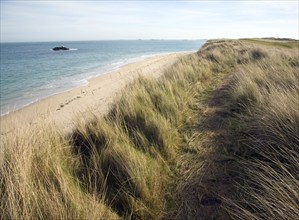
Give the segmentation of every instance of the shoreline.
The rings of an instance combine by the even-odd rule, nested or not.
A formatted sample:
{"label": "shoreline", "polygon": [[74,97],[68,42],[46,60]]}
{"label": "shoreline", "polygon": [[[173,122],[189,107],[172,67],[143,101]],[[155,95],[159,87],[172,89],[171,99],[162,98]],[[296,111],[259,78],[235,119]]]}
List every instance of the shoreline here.
{"label": "shoreline", "polygon": [[149,58],[151,58],[157,56],[161,56],[174,54],[179,53],[192,53],[197,51],[196,50],[192,51],[188,51],[168,52],[157,53],[155,54],[143,55],[138,57],[128,58],[127,60],[123,61],[116,61],[110,64],[111,65],[118,63],[120,63],[120,65],[113,67],[109,70],[101,72],[101,68],[97,67],[89,68],[93,70],[87,71],[90,72],[100,72],[97,74],[88,76],[83,79],[78,80],[83,82],[75,86],[73,85],[72,87],[68,88],[57,88],[57,91],[55,92],[50,93],[46,95],[42,95],[38,97],[26,104],[21,105],[15,104],[10,107],[14,110],[12,110],[4,113],[0,113],[0,119],[28,107],[29,106],[42,101],[53,96],[70,91],[74,89],[75,89],[86,86],[94,79],[106,74],[112,73],[112,72],[120,70],[123,67],[127,65],[139,62],[141,62]]}
{"label": "shoreline", "polygon": [[1,135],[4,135],[22,127],[26,127],[34,125],[40,125],[46,123],[53,123],[63,131],[71,130],[79,114],[86,113],[96,110],[102,114],[106,112],[119,93],[125,86],[139,75],[149,75],[152,77],[157,78],[163,74],[165,69],[171,66],[181,56],[192,53],[193,52],[187,51],[182,52],[178,52],[163,54],[152,55],[141,60],[125,64],[116,69],[91,78],[86,80],[89,82],[85,85],[51,95],[19,109],[13,112],[0,116],[1,128]]}

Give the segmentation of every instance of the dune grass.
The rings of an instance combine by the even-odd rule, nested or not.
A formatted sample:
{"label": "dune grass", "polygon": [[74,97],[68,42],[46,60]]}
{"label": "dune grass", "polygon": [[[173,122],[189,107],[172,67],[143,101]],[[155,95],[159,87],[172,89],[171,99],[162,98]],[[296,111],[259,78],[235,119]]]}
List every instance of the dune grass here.
{"label": "dune grass", "polygon": [[288,50],[262,48],[264,51],[265,57],[256,63],[249,63],[238,68],[233,81],[231,95],[234,105],[239,110],[234,120],[235,138],[240,142],[235,147],[236,152],[240,157],[240,164],[243,183],[241,189],[245,201],[240,200],[237,205],[237,211],[233,210],[233,214],[239,219],[298,219],[299,201],[299,177],[298,173],[299,163],[299,67],[298,49]]}
{"label": "dune grass", "polygon": [[[96,112],[91,112],[88,121],[79,118],[74,131],[67,135],[60,134],[55,127],[47,126],[33,130],[29,128],[1,138],[3,157],[0,167],[0,219],[29,219],[36,218],[59,219],[159,219],[166,218],[179,219],[186,217],[191,219],[212,218],[225,219],[229,218],[246,219],[296,219],[298,215],[298,190],[299,103],[298,48],[292,46],[293,42],[283,42],[287,47],[272,45],[266,45],[246,40],[213,40],[206,43],[198,53],[185,56],[165,72],[164,76],[158,79],[140,77],[126,87],[122,95],[111,107],[107,114],[103,116]],[[222,185],[223,181],[211,180],[211,173],[227,180],[229,175],[222,164],[215,169],[215,161],[234,161],[229,168],[238,174],[222,190],[230,193],[219,193],[218,198],[204,195],[216,185]],[[223,90],[217,90],[226,82],[225,96],[215,99],[213,95],[221,95]],[[203,186],[205,178],[209,179],[208,185],[211,189]],[[221,106],[221,112],[216,110],[216,105]]]}
{"label": "dune grass", "polygon": [[4,151],[3,162],[0,169],[0,192],[1,198],[0,219],[29,219],[36,218],[59,219],[95,219],[107,217],[113,219],[119,218],[104,204],[103,199],[94,194],[86,194],[80,185],[80,182],[74,177],[74,170],[78,165],[78,160],[71,152],[71,148],[61,135],[55,131],[52,127],[41,129],[33,131],[29,129],[27,131],[23,130],[6,140],[1,139],[1,147],[4,147]]}
{"label": "dune grass", "polygon": [[[3,164],[1,166],[1,217],[14,219],[25,218],[47,218],[88,219],[93,218],[102,219],[127,218],[158,219],[163,217],[168,208],[172,203],[171,179],[176,175],[176,171],[171,169],[174,163],[178,148],[183,144],[182,132],[188,125],[194,94],[203,88],[197,80],[208,78],[210,73],[196,74],[195,69],[200,66],[198,57],[195,53],[182,59],[160,80],[140,78],[126,88],[122,96],[111,108],[104,118],[95,112],[91,113],[92,120],[77,123],[76,128],[71,134],[64,136],[54,131],[57,129],[51,127],[38,131],[30,129],[5,137],[1,144],[4,150]],[[191,73],[188,77],[181,77],[182,72]]]}

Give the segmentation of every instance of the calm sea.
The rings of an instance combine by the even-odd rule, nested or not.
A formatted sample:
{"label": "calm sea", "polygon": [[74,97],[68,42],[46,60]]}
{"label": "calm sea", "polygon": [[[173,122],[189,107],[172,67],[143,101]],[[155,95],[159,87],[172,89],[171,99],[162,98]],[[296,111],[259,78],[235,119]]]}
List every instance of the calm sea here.
{"label": "calm sea", "polygon": [[[128,63],[143,59],[149,56],[162,53],[168,53],[180,51],[197,51],[206,40],[135,40],[129,41],[125,41],[98,41],[64,42],[20,43],[1,43],[1,52],[0,93],[1,115],[11,112],[48,96],[68,90],[88,83],[88,79],[116,69]],[[53,51],[51,48],[63,45],[72,49],[68,51]]]}

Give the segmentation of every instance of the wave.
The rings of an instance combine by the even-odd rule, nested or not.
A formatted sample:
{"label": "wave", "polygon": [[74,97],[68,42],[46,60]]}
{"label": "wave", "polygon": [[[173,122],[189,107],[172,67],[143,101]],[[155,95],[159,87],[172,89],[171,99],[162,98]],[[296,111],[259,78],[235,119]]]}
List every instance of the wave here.
{"label": "wave", "polygon": [[114,62],[110,64],[114,66],[115,65],[121,65],[125,63],[125,61],[123,59],[122,61]]}
{"label": "wave", "polygon": [[77,80],[71,81],[72,86],[79,87],[79,86],[83,86],[88,84],[88,79],[81,79]]}

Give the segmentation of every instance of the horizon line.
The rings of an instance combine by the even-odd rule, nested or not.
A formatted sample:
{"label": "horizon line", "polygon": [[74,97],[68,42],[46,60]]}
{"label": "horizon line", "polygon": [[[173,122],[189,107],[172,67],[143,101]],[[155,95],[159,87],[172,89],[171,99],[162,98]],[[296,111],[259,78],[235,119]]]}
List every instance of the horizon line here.
{"label": "horizon line", "polygon": [[55,40],[43,41],[45,40],[39,41],[0,41],[0,43],[33,43],[58,42],[78,42],[95,41],[164,41],[162,40],[167,41],[189,41],[204,40],[208,40],[208,38],[196,39],[186,39],[188,38],[180,39],[163,39],[155,38],[147,39],[143,39],[139,38],[141,39],[110,39],[92,40]]}
{"label": "horizon line", "polygon": [[220,37],[218,38],[206,38],[190,39],[186,38],[180,39],[167,39],[159,38],[141,39],[143,38],[135,39],[110,39],[90,40],[56,40],[42,41],[44,40],[38,41],[1,41],[0,39],[0,43],[47,43],[54,42],[52,43],[59,42],[79,42],[98,41],[193,41],[206,40],[233,39],[240,39],[238,40],[245,39],[272,39],[270,38],[277,39],[287,39],[297,41],[299,41],[299,38],[295,39],[296,38],[284,37],[246,37],[234,38]]}

